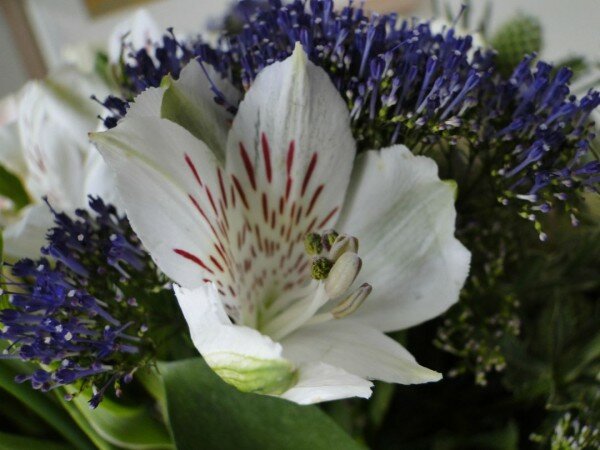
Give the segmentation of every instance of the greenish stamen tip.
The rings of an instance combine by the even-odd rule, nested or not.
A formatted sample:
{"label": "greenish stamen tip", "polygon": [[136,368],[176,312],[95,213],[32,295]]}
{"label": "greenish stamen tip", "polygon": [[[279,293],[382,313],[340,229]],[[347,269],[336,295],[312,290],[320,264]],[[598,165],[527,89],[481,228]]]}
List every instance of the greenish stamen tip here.
{"label": "greenish stamen tip", "polygon": [[322,252],[323,248],[322,240],[320,235],[316,233],[309,233],[305,238],[304,243],[306,252],[310,255],[317,255]]}
{"label": "greenish stamen tip", "polygon": [[326,232],[323,236],[327,243],[329,247],[331,247],[335,241],[339,234],[337,231],[333,230]]}
{"label": "greenish stamen tip", "polygon": [[323,257],[318,257],[313,260],[311,268],[311,274],[313,279],[319,280],[323,280],[327,278],[331,269],[333,265],[333,262],[327,258]]}

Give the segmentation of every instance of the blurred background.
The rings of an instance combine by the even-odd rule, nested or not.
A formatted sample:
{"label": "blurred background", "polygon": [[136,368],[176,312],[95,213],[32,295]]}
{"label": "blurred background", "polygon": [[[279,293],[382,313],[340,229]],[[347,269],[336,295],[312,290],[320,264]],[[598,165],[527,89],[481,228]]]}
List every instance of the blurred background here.
{"label": "blurred background", "polygon": [[[136,7],[143,6],[148,10],[162,28],[173,26],[178,33],[197,33],[216,20],[232,3],[226,0],[0,0],[0,98],[18,89],[28,79],[41,77],[58,65],[63,58],[77,56],[77,50],[87,45],[103,46],[113,27],[127,18]],[[582,56],[594,63],[600,62],[600,36],[597,25],[597,18],[600,11],[600,0],[474,0],[470,9],[470,16],[473,29],[485,14],[487,3],[492,7],[494,13],[488,29],[492,32],[520,11],[538,18],[542,24],[544,35],[543,57],[552,61],[562,61],[575,56]],[[406,16],[431,17],[435,9],[433,0],[366,0],[368,9],[384,12],[395,11]],[[459,11],[461,0],[438,0],[442,14],[446,3],[452,11]],[[337,0],[340,6],[346,4],[348,0]]]}

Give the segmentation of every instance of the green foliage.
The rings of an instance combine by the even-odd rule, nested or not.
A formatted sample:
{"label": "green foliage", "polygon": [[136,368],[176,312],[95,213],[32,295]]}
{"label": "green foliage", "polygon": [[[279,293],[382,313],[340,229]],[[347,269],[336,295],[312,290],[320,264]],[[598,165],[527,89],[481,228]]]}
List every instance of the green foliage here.
{"label": "green foliage", "polygon": [[[89,437],[97,439],[96,435],[100,437],[107,442],[119,448],[139,450],[146,449],[160,450],[173,448],[169,434],[164,424],[160,421],[160,417],[154,417],[151,404],[144,402],[140,404],[128,404],[122,401],[117,401],[107,398],[94,410],[90,409],[86,400],[91,394],[77,396],[73,399],[72,403],[81,417],[89,426],[93,432]],[[74,389],[69,391],[74,394]]]}
{"label": "green foliage", "polygon": [[18,177],[6,170],[4,167],[0,166],[0,195],[8,198],[13,202],[15,207],[17,210],[25,206],[29,203],[29,197]]}
{"label": "green foliage", "polygon": [[582,424],[577,419],[572,417],[569,412],[560,419],[555,428],[551,440],[550,446],[552,450],[570,450],[591,449],[600,448],[600,430],[597,424]]}
{"label": "green foliage", "polygon": [[161,364],[159,370],[163,374],[170,422],[176,445],[179,450],[213,449],[265,449],[287,449],[339,449],[349,450],[361,448],[330,419],[315,406],[300,406],[282,399],[240,392],[225,383],[209,369],[202,359],[197,358],[165,364]]}
{"label": "green foliage", "polygon": [[1,432],[0,433],[0,450],[13,450],[17,449],[40,450],[69,450],[73,447],[64,444],[54,443],[46,439],[38,439]]}
{"label": "green foliage", "polygon": [[[50,396],[32,389],[27,385],[15,383],[14,379],[16,375],[24,371],[22,370],[31,371],[31,368],[27,367],[19,361],[5,360],[0,360],[0,394],[5,394],[15,399],[26,407],[28,414],[32,414],[38,417],[47,424],[50,430],[52,430],[73,446],[82,450],[94,448],[83,432],[75,425],[69,416],[62,408],[60,403]],[[17,421],[20,422],[27,420],[27,417]],[[3,408],[6,403],[2,401]]]}

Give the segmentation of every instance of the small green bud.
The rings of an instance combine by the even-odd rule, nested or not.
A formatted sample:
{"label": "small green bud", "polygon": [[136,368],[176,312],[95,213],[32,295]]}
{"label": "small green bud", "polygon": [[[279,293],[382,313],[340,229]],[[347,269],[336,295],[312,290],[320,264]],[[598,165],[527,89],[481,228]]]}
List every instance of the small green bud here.
{"label": "small green bud", "polygon": [[320,235],[316,233],[310,233],[306,235],[304,242],[306,253],[310,255],[316,255],[320,254],[323,249],[323,246]]}
{"label": "small green bud", "polygon": [[542,38],[542,29],[540,21],[534,17],[520,13],[511,20],[503,25],[491,39],[491,45],[498,53],[497,59],[498,65],[503,73],[510,73],[518,64],[522,60],[525,55],[540,51],[543,45]]}
{"label": "small green bud", "polygon": [[313,279],[319,280],[323,280],[327,278],[331,269],[333,265],[332,261],[327,258],[323,257],[318,257],[313,259],[311,270],[311,274]]}

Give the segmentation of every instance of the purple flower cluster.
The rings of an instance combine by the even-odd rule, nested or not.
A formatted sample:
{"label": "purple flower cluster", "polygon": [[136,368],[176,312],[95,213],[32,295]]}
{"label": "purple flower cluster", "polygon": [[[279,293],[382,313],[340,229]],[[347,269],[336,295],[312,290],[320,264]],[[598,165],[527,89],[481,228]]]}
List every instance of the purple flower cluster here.
{"label": "purple flower cluster", "polygon": [[0,311],[0,338],[11,343],[0,358],[17,358],[43,365],[31,374],[17,376],[17,382],[29,381],[34,388],[44,391],[76,382],[81,389],[89,385],[95,390],[89,404],[95,408],[111,385],[120,393],[120,384],[131,380],[134,371],[151,358],[153,345],[146,333],[145,312],[134,297],[143,290],[131,273],[136,272],[146,289],[158,284],[156,270],[123,217],[119,216],[113,206],[105,205],[99,198],[89,198],[93,215],[83,209],[76,212],[78,217],[75,221],[65,214],[53,211],[56,226],[48,232],[48,245],[41,250],[48,257],[38,260],[24,259],[14,264],[11,269],[12,277],[4,283],[9,291],[10,306]]}
{"label": "purple flower cluster", "polygon": [[570,94],[569,83],[573,73],[566,67],[556,69],[541,60],[532,68],[534,55],[525,58],[516,68],[508,80],[500,80],[497,84],[498,95],[487,95],[488,109],[498,111],[499,120],[489,116],[487,125],[490,136],[489,142],[503,151],[501,163],[496,173],[509,184],[502,202],[508,202],[512,197],[532,205],[524,210],[534,215],[538,211],[545,213],[551,210],[555,202],[567,202],[577,189],[596,190],[600,179],[600,161],[586,159],[594,136],[590,115],[600,103],[600,91],[590,91],[580,99]]}
{"label": "purple flower cluster", "polygon": [[[135,54],[135,63],[125,68],[127,93],[132,96],[150,86],[158,86],[164,75],[178,76],[182,66],[193,57],[211,66],[240,89],[247,90],[263,67],[290,56],[296,42],[301,42],[311,60],[326,70],[350,109],[354,135],[361,150],[403,143],[416,153],[435,156],[441,152],[468,153],[472,165],[483,166],[487,176],[495,174],[496,196],[505,204],[518,204],[522,215],[535,220],[537,212],[548,212],[558,200],[567,206],[575,195],[585,189],[597,189],[600,164],[586,160],[592,137],[589,114],[599,103],[599,93],[594,91],[579,100],[569,95],[570,71],[565,68],[555,69],[541,61],[532,69],[533,56],[526,57],[508,79],[497,70],[494,52],[473,47],[472,36],[459,36],[451,26],[436,32],[427,22],[399,20],[395,14],[369,15],[360,7],[349,6],[336,11],[332,0],[290,1],[271,0],[267,2],[246,2],[240,10],[246,18],[240,31],[223,31],[215,46],[198,39],[180,43],[169,37],[149,55],[144,48]],[[114,114],[105,119],[110,128],[126,113],[126,101],[110,98],[104,103]],[[458,179],[458,174],[449,172],[446,176]],[[215,100],[226,104],[217,92]]]}
{"label": "purple flower cluster", "polygon": [[107,109],[109,114],[103,118],[104,125],[108,128],[115,127],[119,119],[125,115],[131,99],[136,95],[148,88],[159,86],[164,76],[169,75],[178,78],[181,69],[194,55],[189,47],[180,43],[174,36],[170,28],[168,34],[164,35],[161,44],[157,46],[150,55],[146,48],[135,50],[124,48],[124,52],[131,51],[129,55],[135,62],[127,64],[123,58],[120,65],[119,83],[123,98],[115,96],[109,96],[103,100],[92,97]]}

